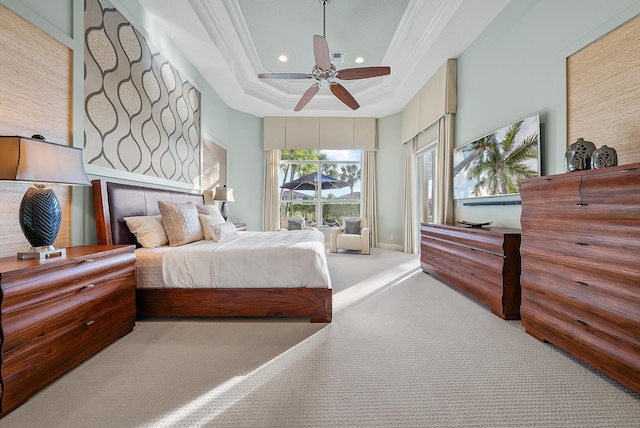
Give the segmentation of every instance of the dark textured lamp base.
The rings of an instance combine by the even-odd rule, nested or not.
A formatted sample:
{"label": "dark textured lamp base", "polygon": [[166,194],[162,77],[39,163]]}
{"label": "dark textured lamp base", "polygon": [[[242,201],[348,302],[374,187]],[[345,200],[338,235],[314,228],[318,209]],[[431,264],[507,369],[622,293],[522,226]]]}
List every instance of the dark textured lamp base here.
{"label": "dark textured lamp base", "polygon": [[28,258],[45,258],[57,254],[62,255],[66,253],[65,249],[59,250],[54,248],[53,244],[59,231],[61,223],[61,210],[59,201],[52,189],[38,185],[38,187],[30,187],[26,192],[21,202],[20,207],[19,218],[20,226],[26,238],[33,247],[27,252],[20,252],[16,255],[21,259]]}
{"label": "dark textured lamp base", "polygon": [[220,212],[226,222],[228,219],[228,209],[227,202],[225,201],[223,201],[221,205]]}

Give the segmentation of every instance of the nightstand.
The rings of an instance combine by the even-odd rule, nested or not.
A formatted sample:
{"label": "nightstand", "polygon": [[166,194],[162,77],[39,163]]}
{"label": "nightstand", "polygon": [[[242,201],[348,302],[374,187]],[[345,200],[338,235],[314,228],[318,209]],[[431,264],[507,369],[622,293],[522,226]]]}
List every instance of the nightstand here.
{"label": "nightstand", "polygon": [[15,256],[0,259],[0,275],[1,299],[0,330],[3,338],[1,360],[1,381],[3,389],[0,404],[0,417],[24,403],[35,392],[110,344],[133,330],[136,316],[135,295],[136,289],[134,245],[120,246],[80,246],[67,248],[66,255],[42,259],[17,260]]}
{"label": "nightstand", "polygon": [[235,226],[238,231],[246,231],[246,223],[234,223]]}

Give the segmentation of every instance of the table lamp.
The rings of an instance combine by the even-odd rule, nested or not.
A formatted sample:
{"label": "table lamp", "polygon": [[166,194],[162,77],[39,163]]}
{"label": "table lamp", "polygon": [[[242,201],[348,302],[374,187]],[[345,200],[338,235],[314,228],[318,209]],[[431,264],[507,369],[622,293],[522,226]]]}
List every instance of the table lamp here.
{"label": "table lamp", "polygon": [[41,258],[66,254],[66,249],[56,249],[53,245],[61,226],[61,210],[58,198],[48,184],[61,185],[91,185],[84,170],[82,149],[53,143],[46,142],[42,136],[36,135],[32,139],[16,136],[0,136],[0,181],[23,182],[33,183],[34,187],[28,188],[20,204],[19,223],[23,233],[32,247],[29,251],[17,253],[18,258]]}
{"label": "table lamp", "polygon": [[225,187],[216,187],[213,199],[215,201],[223,201],[221,206],[220,211],[225,221],[228,219],[228,212],[227,201],[234,201],[233,193],[233,189]]}

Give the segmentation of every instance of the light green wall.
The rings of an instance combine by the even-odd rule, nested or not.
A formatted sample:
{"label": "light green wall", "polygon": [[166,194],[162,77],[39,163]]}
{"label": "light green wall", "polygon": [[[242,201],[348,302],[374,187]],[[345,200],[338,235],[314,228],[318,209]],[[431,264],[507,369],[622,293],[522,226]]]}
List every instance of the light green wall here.
{"label": "light green wall", "polygon": [[[378,149],[376,155],[376,167],[377,209],[378,243],[403,246],[404,169],[404,147],[401,143],[402,113],[398,113],[377,120],[377,127]],[[392,234],[394,239],[389,239]]]}
{"label": "light green wall", "polygon": [[228,147],[227,160],[227,170],[228,186],[233,189],[235,202],[229,202],[230,221],[246,223],[248,230],[262,230],[263,218],[264,172],[265,157],[263,147],[263,119],[235,110],[230,110],[229,118],[230,132],[233,144]]}
{"label": "light green wall", "polygon": [[[566,57],[628,20],[640,12],[640,2],[636,0],[512,0],[504,10],[457,60],[457,77],[458,107],[456,116],[455,137],[456,147],[536,112],[540,112],[544,125],[541,160],[543,175],[564,173],[563,158],[566,147]],[[495,225],[520,228],[520,206],[476,207],[464,207],[457,201],[455,209],[456,220],[481,221],[493,221]]]}

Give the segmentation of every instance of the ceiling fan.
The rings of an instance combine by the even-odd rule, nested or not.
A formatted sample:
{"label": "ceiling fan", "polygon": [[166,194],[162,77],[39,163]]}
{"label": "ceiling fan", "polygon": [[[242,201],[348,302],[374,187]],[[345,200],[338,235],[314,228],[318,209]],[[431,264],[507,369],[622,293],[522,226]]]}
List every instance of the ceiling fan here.
{"label": "ceiling fan", "polygon": [[313,40],[313,46],[314,56],[316,64],[310,73],[266,73],[257,75],[259,78],[272,79],[305,79],[314,78],[319,82],[314,84],[303,94],[293,111],[301,111],[317,93],[322,85],[320,84],[328,83],[331,91],[334,95],[350,108],[353,110],[359,109],[359,104],[344,86],[334,81],[335,79],[348,80],[354,80],[382,76],[390,74],[390,67],[386,66],[380,66],[351,68],[339,70],[331,63],[329,47],[325,37],[326,11],[326,6],[330,0],[319,0],[323,7],[323,36],[318,35],[314,35]]}

